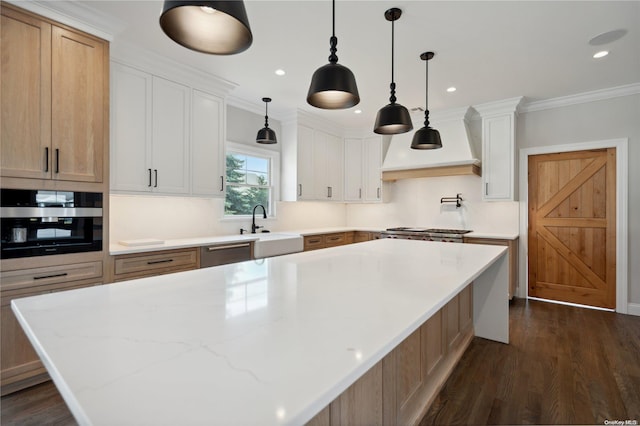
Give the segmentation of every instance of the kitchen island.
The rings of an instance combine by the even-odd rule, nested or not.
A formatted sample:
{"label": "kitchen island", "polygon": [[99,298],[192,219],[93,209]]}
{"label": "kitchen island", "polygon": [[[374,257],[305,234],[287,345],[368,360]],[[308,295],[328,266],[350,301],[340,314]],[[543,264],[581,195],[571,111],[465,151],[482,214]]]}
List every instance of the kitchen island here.
{"label": "kitchen island", "polygon": [[[334,401],[373,371],[377,377],[396,383],[382,364],[394,361],[394,350],[463,292],[472,298],[472,331],[478,336],[508,343],[508,266],[504,247],[386,239],[310,252],[306,252],[15,300],[12,304],[14,312],[79,424],[168,424],[249,425],[323,423],[341,424]],[[376,395],[386,402],[390,395]],[[326,413],[324,421],[316,415]],[[379,414],[391,419],[390,413]]]}

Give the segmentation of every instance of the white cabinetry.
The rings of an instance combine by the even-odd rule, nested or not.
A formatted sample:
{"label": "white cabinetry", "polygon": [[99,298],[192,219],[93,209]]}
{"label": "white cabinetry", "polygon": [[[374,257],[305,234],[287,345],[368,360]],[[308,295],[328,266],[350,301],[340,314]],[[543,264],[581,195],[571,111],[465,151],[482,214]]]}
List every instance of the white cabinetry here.
{"label": "white cabinetry", "polygon": [[343,138],[309,126],[298,124],[297,120],[283,123],[282,130],[282,197],[283,201],[321,200],[328,201],[343,201],[344,174],[343,161]]}
{"label": "white cabinetry", "polygon": [[511,99],[474,106],[482,118],[482,177],[483,201],[514,201],[515,175],[514,171],[515,163],[515,128],[517,107],[523,98],[519,97]]}
{"label": "white cabinetry", "polygon": [[193,89],[192,97],[191,144],[192,157],[191,162],[191,180],[192,195],[224,196],[224,142],[223,122],[219,117],[223,117],[224,105],[222,98]]}
{"label": "white cabinetry", "polygon": [[183,85],[154,76],[153,80],[152,111],[152,139],[151,160],[147,168],[152,177],[151,179],[153,191],[171,194],[189,194],[189,129],[190,89]]}
{"label": "white cabinetry", "polygon": [[346,138],[344,150],[345,154],[344,169],[345,191],[344,200],[348,202],[377,202],[381,201],[382,182],[380,169],[382,164],[382,138],[378,136],[363,138]]}
{"label": "white cabinetry", "polygon": [[111,73],[112,77],[111,110],[111,189],[115,191],[157,193],[166,194],[224,196],[223,170],[224,112],[224,102],[222,98],[158,76],[112,61]]}
{"label": "white cabinetry", "polygon": [[315,196],[316,200],[337,201],[343,201],[343,143],[341,138],[315,129],[314,134],[313,152],[314,170]]}

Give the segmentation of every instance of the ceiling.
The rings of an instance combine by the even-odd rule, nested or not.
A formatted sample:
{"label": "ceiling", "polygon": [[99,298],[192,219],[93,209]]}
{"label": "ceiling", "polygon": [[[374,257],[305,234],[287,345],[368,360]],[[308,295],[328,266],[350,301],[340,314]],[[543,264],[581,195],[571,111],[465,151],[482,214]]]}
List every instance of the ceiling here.
{"label": "ceiling", "polygon": [[[262,97],[272,97],[270,111],[276,118],[298,108],[318,115],[347,128],[372,128],[377,110],[388,103],[391,74],[391,23],[385,20],[384,11],[391,7],[399,7],[404,12],[395,25],[395,76],[398,102],[410,109],[425,106],[425,63],[419,57],[423,51],[434,51],[436,55],[429,63],[429,110],[437,111],[523,96],[529,101],[547,99],[640,82],[640,1],[373,1],[336,1],[336,31],[339,63],[350,68],[355,74],[361,98],[360,104],[350,109],[329,111],[316,109],[305,102],[312,73],[328,61],[331,26],[331,1],[290,1],[248,0],[245,4],[254,38],[252,46],[240,55],[217,56],[198,53],[179,46],[164,35],[157,22],[163,1],[77,1],[82,5],[120,23],[121,30],[114,38],[114,42],[125,41],[151,50],[237,84],[231,95],[260,107]],[[590,45],[589,40],[603,33],[620,29],[628,31],[622,38],[599,46]],[[591,55],[600,50],[610,50],[610,55],[595,60]],[[273,72],[280,68],[287,72],[280,78]],[[452,93],[445,91],[451,85],[458,89]]]}

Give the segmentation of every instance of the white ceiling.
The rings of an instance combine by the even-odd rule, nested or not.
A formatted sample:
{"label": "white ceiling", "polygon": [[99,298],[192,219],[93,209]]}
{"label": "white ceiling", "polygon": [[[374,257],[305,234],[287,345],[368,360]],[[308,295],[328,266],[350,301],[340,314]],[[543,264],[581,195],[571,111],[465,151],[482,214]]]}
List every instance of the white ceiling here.
{"label": "white ceiling", "polygon": [[[246,52],[230,56],[217,56],[198,53],[179,46],[164,35],[158,24],[162,1],[78,1],[121,22],[123,30],[115,36],[115,41],[127,41],[238,84],[230,95],[260,105],[263,96],[274,98],[269,110],[277,117],[298,107],[350,128],[373,127],[376,111],[389,102],[391,25],[383,16],[386,9],[397,6],[404,12],[395,25],[397,102],[409,108],[425,105],[425,65],[418,57],[423,51],[433,50],[437,55],[429,63],[429,110],[436,111],[523,96],[528,100],[541,100],[640,82],[640,1],[404,1],[368,0],[336,2],[336,29],[339,63],[350,68],[355,74],[361,98],[360,104],[348,110],[330,111],[319,110],[305,103],[312,72],[328,61],[331,26],[331,1],[283,1],[249,0],[245,2],[254,38],[253,44]],[[602,46],[591,46],[589,40],[602,33],[621,29],[627,30],[625,37]],[[611,51],[607,57],[597,60],[591,56],[602,48]],[[273,72],[280,67],[287,72],[280,78]],[[458,88],[453,94],[445,92],[450,85]],[[355,109],[361,109],[363,114],[353,114]]]}

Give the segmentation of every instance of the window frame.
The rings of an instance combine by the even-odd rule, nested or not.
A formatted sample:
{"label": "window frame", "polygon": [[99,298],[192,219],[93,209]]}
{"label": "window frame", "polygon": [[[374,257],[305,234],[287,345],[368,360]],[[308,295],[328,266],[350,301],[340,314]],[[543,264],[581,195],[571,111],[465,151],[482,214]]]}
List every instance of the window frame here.
{"label": "window frame", "polygon": [[[280,153],[276,151],[234,142],[226,141],[224,152],[224,172],[225,182],[224,199],[226,202],[227,190],[228,186],[236,186],[233,184],[229,184],[226,180],[227,173],[226,162],[226,158],[229,153],[236,153],[253,157],[266,158],[269,160],[270,195],[269,204],[269,208],[267,214],[269,219],[276,218],[276,202],[280,200]],[[253,215],[228,215],[225,211],[225,203],[223,202],[222,206],[223,220],[245,220]]]}

